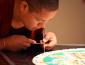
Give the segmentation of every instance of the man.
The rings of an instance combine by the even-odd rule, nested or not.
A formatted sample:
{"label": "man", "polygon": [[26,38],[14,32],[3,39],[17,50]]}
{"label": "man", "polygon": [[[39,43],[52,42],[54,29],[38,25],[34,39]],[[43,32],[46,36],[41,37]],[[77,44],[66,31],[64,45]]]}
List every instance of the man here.
{"label": "man", "polygon": [[[58,10],[58,0],[15,0],[14,1],[12,0],[11,2],[10,0],[5,1],[5,0],[1,1],[1,3],[3,3],[2,5],[5,3],[5,5],[4,5],[5,8],[5,5],[6,5],[6,9],[7,11],[3,11],[4,10],[1,5],[0,6],[2,8],[0,12],[0,25],[1,25],[0,30],[1,30],[0,35],[1,37],[0,37],[0,47],[1,49],[9,49],[9,50],[20,50],[20,49],[24,49],[30,47],[31,45],[37,44],[36,40],[32,38],[31,38],[32,36],[35,36],[33,34],[31,34],[31,37],[26,37],[25,35],[21,35],[21,34],[16,34],[17,31],[19,31],[19,29],[23,28],[30,31],[32,31],[32,32],[41,28],[43,28],[44,29],[47,23],[49,20],[53,19],[53,17],[57,14],[57,10]],[[52,49],[56,45],[56,37],[55,34],[51,32],[48,32],[47,33],[45,32],[45,35],[44,38],[42,39],[43,40],[43,42],[39,42],[42,43],[42,47],[44,48],[45,47],[46,50],[49,50]],[[6,12],[6,14],[3,13],[3,12]],[[11,32],[15,32],[15,33],[11,33]],[[22,33],[21,31],[20,33]],[[16,29],[16,32],[15,32]],[[3,15],[3,14],[5,14]],[[5,19],[7,19],[5,20]],[[3,32],[5,32],[3,33]],[[8,3],[8,4],[7,4]],[[7,4],[7,5],[6,4]],[[3,14],[2,13],[3,13]],[[49,42],[48,41],[49,41]]]}

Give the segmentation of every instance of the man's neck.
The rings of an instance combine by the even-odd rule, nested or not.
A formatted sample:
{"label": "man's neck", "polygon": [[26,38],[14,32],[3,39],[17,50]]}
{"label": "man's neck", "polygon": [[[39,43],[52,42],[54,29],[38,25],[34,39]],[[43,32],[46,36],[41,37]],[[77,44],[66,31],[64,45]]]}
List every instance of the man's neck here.
{"label": "man's neck", "polygon": [[18,29],[24,27],[23,23],[19,21],[13,20],[12,21],[11,26],[16,29]]}

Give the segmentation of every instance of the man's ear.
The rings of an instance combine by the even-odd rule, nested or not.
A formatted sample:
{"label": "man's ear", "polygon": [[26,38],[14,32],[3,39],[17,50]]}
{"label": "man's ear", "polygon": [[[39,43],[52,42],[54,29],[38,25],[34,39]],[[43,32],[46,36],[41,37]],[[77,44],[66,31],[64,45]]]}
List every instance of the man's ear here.
{"label": "man's ear", "polygon": [[29,10],[28,3],[26,1],[22,1],[20,4],[20,9],[21,13],[27,13]]}

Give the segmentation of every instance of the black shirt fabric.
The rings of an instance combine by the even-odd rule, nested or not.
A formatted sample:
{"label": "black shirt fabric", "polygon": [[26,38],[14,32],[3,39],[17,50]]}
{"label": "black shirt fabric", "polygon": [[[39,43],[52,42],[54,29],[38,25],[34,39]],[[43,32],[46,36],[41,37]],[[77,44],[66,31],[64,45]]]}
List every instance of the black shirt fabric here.
{"label": "black shirt fabric", "polygon": [[[43,52],[43,50],[41,44],[34,44],[35,45],[31,45],[31,47],[29,47],[26,49],[22,49],[19,51],[17,51],[21,54],[37,54],[41,52]],[[24,27],[18,29],[14,29],[12,26],[9,31],[9,32],[8,36],[15,35],[23,35],[27,37],[28,38],[32,37],[31,36],[32,31],[29,30]],[[43,38],[43,34],[42,29],[39,29],[35,31],[35,40],[39,43],[39,41]]]}

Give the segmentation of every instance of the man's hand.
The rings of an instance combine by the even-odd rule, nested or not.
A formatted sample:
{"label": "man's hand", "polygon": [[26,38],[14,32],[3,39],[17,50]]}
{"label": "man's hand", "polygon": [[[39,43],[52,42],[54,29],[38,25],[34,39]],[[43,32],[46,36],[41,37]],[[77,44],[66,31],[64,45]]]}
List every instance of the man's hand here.
{"label": "man's hand", "polygon": [[43,42],[46,44],[43,44],[43,49],[45,47],[46,50],[51,50],[57,43],[56,35],[55,34],[51,32],[47,32],[45,35],[44,40],[43,38]]}
{"label": "man's hand", "polygon": [[37,42],[33,40],[26,37],[22,35],[14,35],[3,39],[5,43],[5,48],[10,50],[15,51],[22,49],[27,49],[25,48],[32,46],[30,45],[35,43]]}

